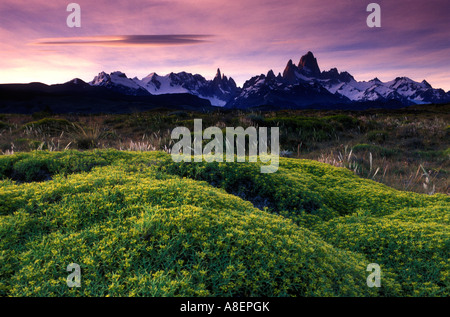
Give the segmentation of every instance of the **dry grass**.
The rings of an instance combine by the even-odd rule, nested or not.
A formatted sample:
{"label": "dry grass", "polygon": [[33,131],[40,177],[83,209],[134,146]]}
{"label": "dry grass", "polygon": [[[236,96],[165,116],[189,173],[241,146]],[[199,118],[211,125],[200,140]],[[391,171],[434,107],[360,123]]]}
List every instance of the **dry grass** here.
{"label": "dry grass", "polygon": [[307,134],[303,131],[291,130],[287,131],[280,130],[280,156],[311,159],[352,170],[357,175],[377,181],[398,189],[431,194],[436,192],[449,194],[450,157],[446,154],[450,145],[450,111],[446,107],[407,111],[403,110],[379,113],[372,111],[360,112],[318,111],[242,112],[219,112],[209,114],[178,112],[163,112],[135,113],[127,115],[94,115],[88,116],[66,115],[51,116],[51,119],[64,120],[70,123],[70,128],[56,129],[30,124],[38,120],[29,115],[0,115],[3,127],[0,131],[0,153],[7,155],[18,152],[37,150],[62,151],[68,149],[112,148],[129,151],[152,151],[159,150],[169,152],[174,142],[171,138],[171,129],[183,125],[193,130],[193,118],[203,118],[203,127],[214,126],[221,128],[229,127],[270,126],[265,120],[275,117],[288,118],[299,116],[315,118],[324,118],[337,115],[348,116],[358,121],[357,126],[347,127],[327,121],[334,130],[322,131],[323,139],[313,138],[319,131]]}
{"label": "dry grass", "polygon": [[385,159],[387,157],[375,157],[371,152],[367,152],[355,154],[351,148],[345,146],[343,151],[324,153],[314,159],[318,161],[338,167],[343,167],[352,171],[357,175],[382,183],[400,190],[417,192],[432,195],[438,192],[443,193],[450,194],[449,180],[446,172],[443,172],[444,166],[448,165],[448,161],[435,168],[430,166],[436,166],[435,162],[420,162],[410,163],[403,160],[398,161]]}

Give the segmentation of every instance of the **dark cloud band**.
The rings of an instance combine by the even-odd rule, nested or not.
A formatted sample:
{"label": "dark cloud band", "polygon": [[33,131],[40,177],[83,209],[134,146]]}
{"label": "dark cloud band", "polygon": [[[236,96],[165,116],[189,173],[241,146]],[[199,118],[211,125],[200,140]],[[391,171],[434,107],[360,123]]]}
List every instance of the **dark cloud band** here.
{"label": "dark cloud band", "polygon": [[55,38],[41,39],[31,44],[38,45],[77,45],[100,46],[155,46],[178,45],[186,45],[199,44],[208,42],[212,35],[196,34],[198,35],[186,34],[170,35],[130,35],[108,36],[77,37],[61,38]]}

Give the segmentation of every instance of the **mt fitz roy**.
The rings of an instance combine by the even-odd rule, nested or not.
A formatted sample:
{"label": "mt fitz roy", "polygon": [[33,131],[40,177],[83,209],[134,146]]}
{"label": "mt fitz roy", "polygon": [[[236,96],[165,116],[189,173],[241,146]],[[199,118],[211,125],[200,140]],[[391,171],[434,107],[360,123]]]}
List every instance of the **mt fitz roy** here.
{"label": "mt fitz roy", "polygon": [[153,73],[142,79],[134,78],[128,78],[123,72],[115,72],[108,74],[101,72],[89,85],[104,87],[128,95],[153,95],[187,93],[209,101],[212,106],[238,109],[263,108],[268,110],[309,108],[354,109],[373,107],[396,108],[418,104],[441,103],[450,102],[450,93],[440,89],[435,89],[425,80],[419,83],[406,77],[398,77],[391,81],[383,82],[376,78],[367,82],[356,81],[354,77],[347,72],[340,72],[335,68],[321,72],[317,60],[310,51],[306,55],[302,56],[298,64],[294,64],[290,59],[282,74],[275,75],[273,71],[253,77],[245,82],[242,88],[238,87],[232,78],[228,78],[218,69],[216,75],[213,80],[206,80],[203,76],[184,72],[178,73],[173,73],[163,76]]}
{"label": "mt fitz roy", "polygon": [[385,83],[376,78],[369,81],[358,81],[348,72],[340,72],[335,68],[321,72],[317,59],[309,52],[302,56],[297,64],[289,60],[283,72],[277,75],[271,70],[264,74],[252,77],[244,83],[242,87],[238,87],[233,79],[224,75],[219,68],[213,80],[207,80],[202,75],[183,72],[164,75],[152,73],[142,79],[128,77],[125,73],[118,71],[108,74],[102,71],[89,83],[77,78],[63,84],[49,85],[40,83],[18,84],[0,84],[0,113],[22,113],[29,114],[42,111],[50,111],[56,113],[126,113],[156,109],[167,109],[193,111],[213,111],[217,109],[263,110],[300,109],[323,109],[362,110],[372,108],[394,109],[419,104],[429,104],[450,103],[450,92],[434,88],[424,80],[418,83],[406,77],[398,77]]}

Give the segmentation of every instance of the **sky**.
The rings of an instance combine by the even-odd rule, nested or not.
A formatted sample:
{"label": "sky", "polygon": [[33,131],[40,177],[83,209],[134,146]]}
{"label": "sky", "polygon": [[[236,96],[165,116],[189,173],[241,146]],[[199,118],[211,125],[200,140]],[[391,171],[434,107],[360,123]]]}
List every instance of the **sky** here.
{"label": "sky", "polygon": [[[273,70],[276,74],[283,71],[290,58],[296,63],[309,51],[313,52],[322,71],[335,67],[340,71],[349,71],[359,82],[377,77],[384,82],[403,75],[419,82],[425,79],[434,87],[450,91],[450,0],[444,0],[196,0],[97,0],[93,1],[81,0],[1,0],[0,5],[0,83],[17,83],[40,82],[50,84],[63,83],[77,77],[89,82],[100,72],[122,71],[129,77],[142,78],[153,72],[163,75],[173,72],[185,71],[213,79],[218,67],[223,74],[233,78],[240,86],[253,76]],[[366,21],[369,13],[365,10],[372,1],[381,6],[381,28],[368,28]],[[81,6],[81,27],[68,28],[66,21],[70,13],[65,9],[73,1]]]}

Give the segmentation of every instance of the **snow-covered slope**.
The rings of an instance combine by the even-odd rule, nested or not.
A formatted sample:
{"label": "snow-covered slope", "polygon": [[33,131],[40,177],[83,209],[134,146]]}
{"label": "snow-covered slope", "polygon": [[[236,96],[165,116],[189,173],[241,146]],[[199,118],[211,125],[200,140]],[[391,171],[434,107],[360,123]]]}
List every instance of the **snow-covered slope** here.
{"label": "snow-covered slope", "polygon": [[143,91],[152,95],[188,93],[210,101],[213,106],[222,107],[236,95],[238,89],[233,79],[225,76],[218,70],[214,80],[206,80],[203,76],[196,74],[194,75],[186,72],[172,73],[162,76],[152,73],[141,79],[136,78],[130,79],[122,72],[114,72],[109,75],[103,72],[96,76],[90,84],[94,86],[102,86],[131,95],[142,95]]}
{"label": "snow-covered slope", "polygon": [[88,84],[95,86],[99,86],[103,87],[128,95],[140,96],[150,94],[146,90],[141,87],[133,80],[128,78],[124,73],[118,71],[110,74],[107,74],[104,72],[99,73],[99,75],[95,77],[93,81]]}
{"label": "snow-covered slope", "polygon": [[[369,81],[356,81],[354,77],[347,72],[340,72],[335,68],[321,72],[317,60],[310,51],[306,55],[302,56],[297,66],[290,59],[282,75],[274,76],[272,71],[266,76],[262,75],[254,77],[245,83],[241,92],[228,106],[241,108],[250,103],[244,99],[249,98],[258,102],[272,102],[274,106],[285,104],[310,105],[319,106],[326,102],[330,104],[357,104],[378,102],[382,104],[392,104],[408,106],[413,104],[436,103],[450,102],[450,92],[446,92],[441,89],[434,89],[425,80],[420,83],[406,77],[400,77],[388,82],[383,82],[376,78]],[[323,90],[337,97],[337,99],[330,98]],[[278,96],[275,101],[270,99],[274,94]],[[283,96],[279,96],[281,92],[285,92]]]}
{"label": "snow-covered slope", "polygon": [[314,79],[322,83],[322,85],[332,93],[337,93],[346,97],[353,101],[366,101],[389,100],[393,99],[398,100],[406,105],[413,104],[433,103],[446,102],[450,96],[440,89],[433,89],[425,80],[420,83],[406,77],[399,77],[391,81],[383,82],[376,78],[369,81],[358,82],[354,79],[347,82],[333,82],[328,80],[318,79]]}
{"label": "snow-covered slope", "polygon": [[[291,60],[286,67],[283,77],[288,81],[292,83],[303,82],[320,84],[330,92],[334,94],[338,94],[356,102],[397,100],[405,105],[431,103],[450,102],[450,92],[446,93],[441,89],[435,89],[428,83],[424,80],[419,83],[407,77],[399,77],[387,82],[383,82],[376,78],[369,81],[356,81],[354,77],[346,72],[340,73],[335,67],[328,71],[324,71],[320,72],[316,57],[310,52],[303,56],[298,66],[293,65]],[[295,80],[292,78],[295,73]]]}

